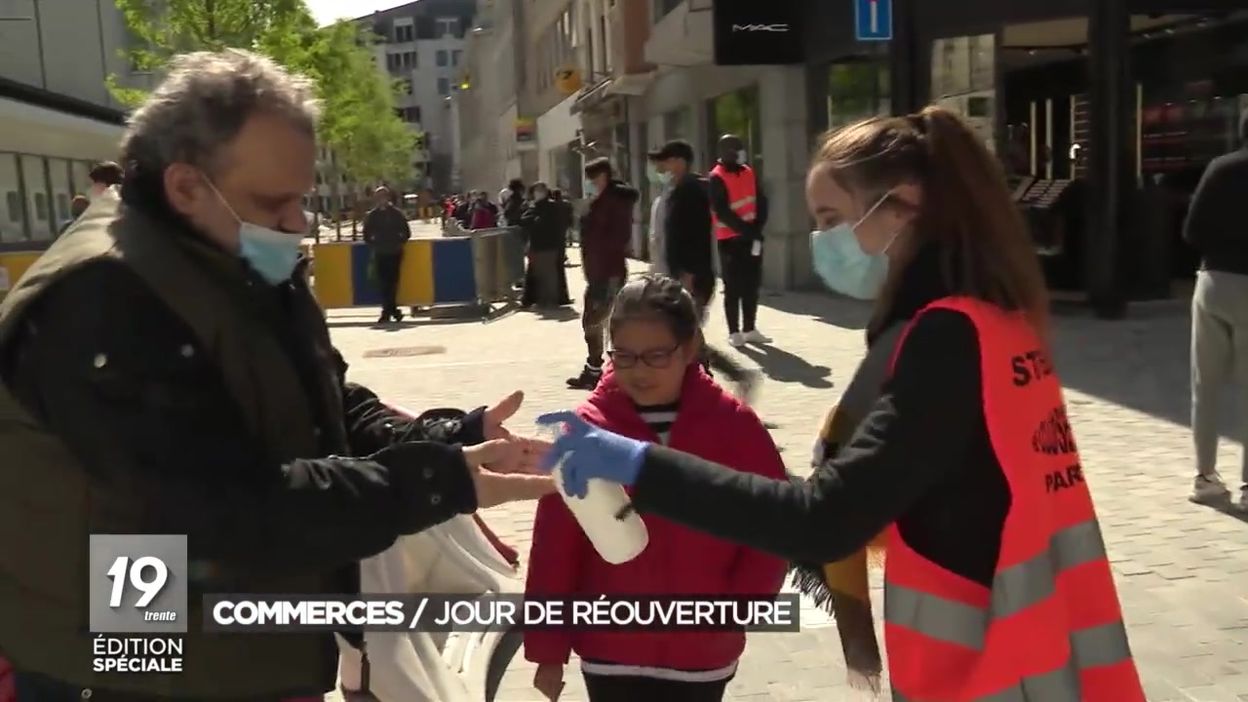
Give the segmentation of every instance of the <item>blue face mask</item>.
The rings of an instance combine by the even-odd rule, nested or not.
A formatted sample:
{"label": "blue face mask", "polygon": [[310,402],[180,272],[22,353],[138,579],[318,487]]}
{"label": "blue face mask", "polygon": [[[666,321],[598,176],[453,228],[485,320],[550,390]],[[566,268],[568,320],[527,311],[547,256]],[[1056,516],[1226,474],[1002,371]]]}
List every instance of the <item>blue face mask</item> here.
{"label": "blue face mask", "polygon": [[266,228],[246,222],[241,222],[239,234],[240,240],[240,256],[270,284],[277,285],[291,278],[298,261],[303,236]]}
{"label": "blue face mask", "polygon": [[659,184],[666,187],[672,183],[674,179],[674,174],[669,171],[665,172],[658,173],[658,180]]}
{"label": "blue face mask", "polygon": [[[208,179],[209,185],[222,203],[236,220],[239,226],[239,256],[246,261],[264,280],[273,285],[278,285],[290,278],[298,261],[303,235],[299,233],[290,233],[271,229],[242,220],[219,192],[214,184]],[[310,213],[304,212],[305,221],[310,223],[312,218]]]}
{"label": "blue face mask", "polygon": [[873,255],[864,252],[854,231],[888,198],[885,193],[856,224],[845,223],[811,234],[811,246],[814,270],[828,287],[837,292],[861,300],[874,300],[882,288],[888,274],[888,260],[885,254],[891,245],[892,240],[881,253]]}

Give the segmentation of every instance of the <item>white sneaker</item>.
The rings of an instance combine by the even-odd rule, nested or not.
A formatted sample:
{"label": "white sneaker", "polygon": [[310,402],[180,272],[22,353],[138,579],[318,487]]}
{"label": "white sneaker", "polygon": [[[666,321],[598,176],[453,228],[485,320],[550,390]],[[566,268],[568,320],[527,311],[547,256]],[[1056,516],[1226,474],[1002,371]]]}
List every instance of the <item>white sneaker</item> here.
{"label": "white sneaker", "polygon": [[756,329],[744,333],[744,339],[746,343],[757,344],[768,344],[772,343],[772,339],[763,334]]}
{"label": "white sneaker", "polygon": [[744,334],[738,332],[729,335],[729,344],[734,348],[740,348],[746,345],[746,338]]}
{"label": "white sneaker", "polygon": [[[1229,490],[1216,472],[1208,476],[1197,476],[1194,481],[1193,492],[1189,499],[1193,502],[1199,504],[1209,504],[1229,497]],[[1241,505],[1245,497],[1241,494]]]}

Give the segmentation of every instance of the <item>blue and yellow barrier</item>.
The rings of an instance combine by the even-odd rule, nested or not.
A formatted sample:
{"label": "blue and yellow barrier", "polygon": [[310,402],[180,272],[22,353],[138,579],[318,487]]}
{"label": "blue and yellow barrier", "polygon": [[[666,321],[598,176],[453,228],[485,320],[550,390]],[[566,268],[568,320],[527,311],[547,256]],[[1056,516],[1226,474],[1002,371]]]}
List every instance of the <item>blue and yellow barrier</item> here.
{"label": "blue and yellow barrier", "polygon": [[0,252],[0,300],[2,300],[12,287],[16,285],[19,280],[29,267],[42,255],[43,251],[24,251],[20,252]]}
{"label": "blue and yellow barrier", "polygon": [[[473,303],[478,300],[474,262],[473,242],[470,238],[415,239],[406,244],[400,271],[400,280],[397,303],[403,306],[422,306]],[[320,303],[325,309],[382,305],[381,296],[371,269],[372,252],[364,242],[317,243],[313,248],[314,291]]]}

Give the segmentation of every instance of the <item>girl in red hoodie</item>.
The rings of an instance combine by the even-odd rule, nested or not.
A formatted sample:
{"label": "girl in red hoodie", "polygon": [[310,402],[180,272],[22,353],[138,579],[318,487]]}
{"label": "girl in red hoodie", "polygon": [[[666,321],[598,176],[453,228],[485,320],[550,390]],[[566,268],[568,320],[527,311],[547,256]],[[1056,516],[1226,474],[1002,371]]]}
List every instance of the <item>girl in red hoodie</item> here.
{"label": "girl in red hoodie", "polygon": [[[699,366],[700,322],[695,302],[678,281],[662,276],[649,276],[626,285],[617,295],[609,320],[612,362],[593,395],[577,411],[586,421],[627,436],[662,443],[705,458],[773,478],[785,477],[783,463],[767,430],[753,412],[713,382]],[[649,545],[635,560],[616,566],[602,561],[558,494],[545,497],[538,504],[525,594],[546,597],[585,595],[728,595],[773,596],[784,579],[785,563],[777,558],[706,535],[652,515],[642,515],[649,533]],[[743,632],[684,632],[532,630],[525,633],[526,658],[539,664],[533,685],[553,701],[563,688],[564,668],[573,650],[580,656],[590,702],[718,702],[734,674],[746,640]]]}

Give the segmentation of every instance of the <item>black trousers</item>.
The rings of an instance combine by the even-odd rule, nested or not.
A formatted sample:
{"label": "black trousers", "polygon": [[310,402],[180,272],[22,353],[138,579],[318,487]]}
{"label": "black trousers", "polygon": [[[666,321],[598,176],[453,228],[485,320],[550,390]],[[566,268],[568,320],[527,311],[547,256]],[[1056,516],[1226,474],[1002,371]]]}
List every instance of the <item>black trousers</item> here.
{"label": "black trousers", "polygon": [[375,264],[377,279],[383,302],[383,314],[393,314],[398,312],[397,296],[400,279],[400,274],[402,258],[402,253],[394,254],[380,254],[375,254]]}
{"label": "black trousers", "polygon": [[612,278],[605,281],[588,281],[585,293],[582,320],[582,324],[587,350],[587,366],[597,369],[603,367],[605,346],[605,325],[615,297],[623,283],[620,279]]}
{"label": "black trousers", "polygon": [[754,241],[744,236],[739,236],[718,242],[724,287],[724,301],[727,326],[730,333],[753,331],[755,327],[762,273],[762,256],[751,256]]}
{"label": "black trousers", "polygon": [[673,681],[643,677],[604,675],[584,673],[589,702],[721,702],[725,693],[729,679],[712,682],[693,682]]}

